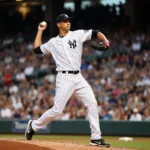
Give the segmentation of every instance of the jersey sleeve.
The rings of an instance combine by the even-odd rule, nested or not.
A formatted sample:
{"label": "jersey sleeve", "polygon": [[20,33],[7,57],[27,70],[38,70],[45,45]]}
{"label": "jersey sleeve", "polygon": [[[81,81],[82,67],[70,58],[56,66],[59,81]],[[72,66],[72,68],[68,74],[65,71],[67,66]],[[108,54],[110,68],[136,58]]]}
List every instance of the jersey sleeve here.
{"label": "jersey sleeve", "polygon": [[51,53],[52,47],[51,41],[50,41],[46,42],[46,43],[41,45],[40,48],[43,53],[43,54],[47,54]]}
{"label": "jersey sleeve", "polygon": [[88,40],[91,40],[92,34],[92,29],[88,30],[77,30],[79,34],[79,36],[82,42],[84,42]]}

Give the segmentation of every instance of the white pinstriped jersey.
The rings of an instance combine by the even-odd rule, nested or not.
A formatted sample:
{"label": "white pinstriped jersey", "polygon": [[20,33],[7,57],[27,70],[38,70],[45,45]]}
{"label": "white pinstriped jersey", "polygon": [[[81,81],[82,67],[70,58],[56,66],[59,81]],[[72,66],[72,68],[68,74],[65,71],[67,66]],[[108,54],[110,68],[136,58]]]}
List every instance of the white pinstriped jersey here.
{"label": "white pinstriped jersey", "polygon": [[93,30],[78,30],[74,31],[69,31],[69,33],[63,37],[60,37],[59,35],[51,39],[46,43],[40,46],[42,52],[45,54],[51,53],[55,61],[57,67],[56,70],[59,71],[66,70],[64,71],[71,70],[80,70],[81,62],[81,58],[83,47],[83,43],[86,41],[91,39],[92,31]]}
{"label": "white pinstriped jersey", "polygon": [[32,122],[32,126],[34,131],[37,131],[42,128],[54,119],[55,119],[56,116],[60,115],[63,111],[69,99],[74,92],[86,107],[91,130],[91,139],[95,140],[100,139],[101,139],[101,133],[99,124],[99,120],[97,102],[95,98],[94,94],[90,86],[86,80],[85,80],[80,71],[78,74],[63,72],[60,71],[69,71],[67,70],[73,71],[80,70],[81,62],[81,58],[83,47],[83,43],[87,40],[91,40],[92,30],[78,30],[76,31],[70,31],[67,35],[62,38],[58,36],[55,37],[51,39],[40,47],[42,52],[45,54],[51,53],[56,63],[57,68],[55,69],[58,71],[56,78],[56,91],[54,101],[54,106],[50,109],[45,112],[39,119],[35,120]]}

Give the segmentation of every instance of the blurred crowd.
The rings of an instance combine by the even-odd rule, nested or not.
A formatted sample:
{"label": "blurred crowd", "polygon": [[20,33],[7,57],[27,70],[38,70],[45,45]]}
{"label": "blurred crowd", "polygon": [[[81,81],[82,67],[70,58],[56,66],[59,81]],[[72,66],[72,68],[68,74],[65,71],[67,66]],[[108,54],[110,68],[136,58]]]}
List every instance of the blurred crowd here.
{"label": "blurred crowd", "polygon": [[[99,3],[94,4],[90,6],[86,6],[85,9],[78,9],[80,8],[77,3],[77,9],[73,12],[70,10],[69,9],[65,10],[68,15],[69,13],[69,16],[72,16],[74,21],[75,26],[80,27],[85,27],[90,28],[94,26],[95,27],[110,26],[111,23],[111,26],[116,26],[121,24],[125,24],[129,23],[128,21],[129,18],[126,16],[125,11],[125,5],[120,2],[118,5],[112,4],[114,5],[105,5],[105,6]],[[90,17],[91,16],[93,17]]]}
{"label": "blurred crowd", "polygon": [[[71,9],[67,8],[62,8],[63,10],[57,12],[57,15],[62,12],[66,13],[73,18],[72,22],[74,23],[72,25],[73,29],[83,28],[84,27],[86,29],[96,27],[94,28],[105,26],[118,26],[121,24],[128,24],[129,22],[129,18],[125,13],[125,8],[124,4],[121,3],[117,5],[107,5],[105,6],[98,3],[95,4],[90,6],[86,6],[83,10],[80,5],[81,5],[82,1],[76,1],[77,5],[77,6],[74,7],[76,8],[73,12]],[[0,6],[1,15],[0,18],[0,29],[1,35],[6,35],[6,33],[10,33],[11,32],[15,34],[16,32],[20,32],[20,31],[33,33],[36,32],[37,28],[35,28],[41,21],[45,20],[50,24],[49,20],[45,17],[45,10],[44,12],[42,8],[43,7],[39,6],[32,8],[30,5],[32,12],[28,13],[23,17],[21,13],[19,12],[17,8],[16,9],[12,9],[11,13],[6,9],[3,10],[3,6]]]}
{"label": "blurred crowd", "polygon": [[[98,104],[99,118],[103,120],[119,120],[142,121],[150,121],[150,34],[138,31],[133,32],[128,28],[121,28],[123,29],[112,30],[108,30],[107,35],[111,42],[111,46],[109,50],[105,52],[101,52],[91,49],[90,45],[90,41],[85,43],[83,49],[83,53],[81,69],[82,74],[92,87]],[[29,40],[25,39],[24,34],[19,33],[14,37],[1,38],[0,43],[1,47],[0,56],[0,119],[36,119],[48,109],[49,109],[53,106],[55,93],[55,77],[57,73],[55,70],[56,66],[51,54],[47,55],[37,55],[33,53],[33,40]],[[59,120],[88,119],[87,113],[87,109],[77,97],[76,97],[75,92],[70,99],[61,115],[55,119]],[[48,39],[44,38],[45,43]]]}

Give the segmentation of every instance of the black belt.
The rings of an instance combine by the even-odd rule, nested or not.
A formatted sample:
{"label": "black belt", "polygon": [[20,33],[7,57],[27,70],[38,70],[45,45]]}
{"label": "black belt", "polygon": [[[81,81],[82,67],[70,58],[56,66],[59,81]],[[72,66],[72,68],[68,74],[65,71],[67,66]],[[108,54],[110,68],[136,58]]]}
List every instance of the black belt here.
{"label": "black belt", "polygon": [[79,69],[78,71],[60,71],[63,73],[74,74],[78,74],[79,73]]}

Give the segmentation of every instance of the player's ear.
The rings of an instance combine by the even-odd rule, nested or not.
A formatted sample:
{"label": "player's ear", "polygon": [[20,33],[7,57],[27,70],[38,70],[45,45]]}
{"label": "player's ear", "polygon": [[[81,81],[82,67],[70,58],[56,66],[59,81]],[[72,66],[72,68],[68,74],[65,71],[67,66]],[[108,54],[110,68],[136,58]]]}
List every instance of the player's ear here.
{"label": "player's ear", "polygon": [[57,27],[59,28],[60,27],[60,23],[57,23]]}

